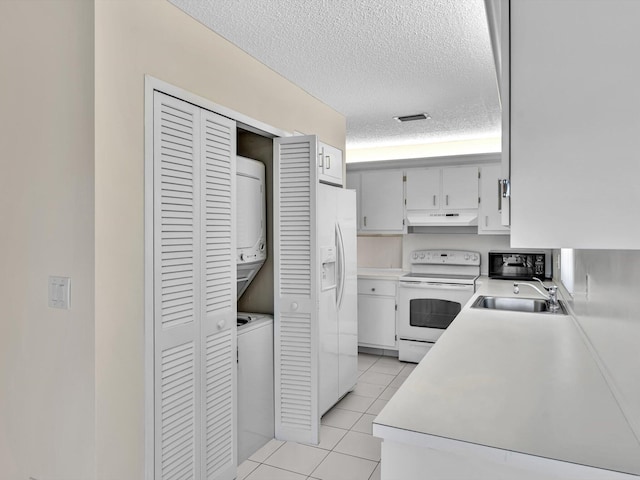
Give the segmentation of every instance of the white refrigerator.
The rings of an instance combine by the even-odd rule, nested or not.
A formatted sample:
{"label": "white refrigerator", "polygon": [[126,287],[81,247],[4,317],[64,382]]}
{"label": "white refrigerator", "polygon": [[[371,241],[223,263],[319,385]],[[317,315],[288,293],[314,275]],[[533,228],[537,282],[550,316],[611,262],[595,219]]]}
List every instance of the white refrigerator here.
{"label": "white refrigerator", "polygon": [[321,415],[330,409],[340,398],[353,389],[357,381],[357,269],[356,246],[356,202],[355,191],[319,183],[317,193],[317,244],[320,251],[318,268],[320,289],[318,322],[319,332],[319,411]]}

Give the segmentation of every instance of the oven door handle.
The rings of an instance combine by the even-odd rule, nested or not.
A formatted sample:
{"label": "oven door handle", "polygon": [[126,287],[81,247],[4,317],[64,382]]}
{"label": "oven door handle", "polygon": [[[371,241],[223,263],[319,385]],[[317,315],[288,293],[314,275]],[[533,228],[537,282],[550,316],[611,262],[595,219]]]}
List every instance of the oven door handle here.
{"label": "oven door handle", "polygon": [[434,283],[417,281],[399,281],[399,286],[403,288],[424,289],[435,289],[450,290],[465,289],[470,291],[474,291],[474,286],[467,284]]}

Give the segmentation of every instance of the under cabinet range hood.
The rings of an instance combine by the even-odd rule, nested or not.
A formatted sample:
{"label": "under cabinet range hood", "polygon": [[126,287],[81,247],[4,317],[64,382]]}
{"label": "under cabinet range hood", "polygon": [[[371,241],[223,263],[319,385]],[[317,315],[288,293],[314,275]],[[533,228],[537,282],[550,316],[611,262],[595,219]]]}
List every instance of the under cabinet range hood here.
{"label": "under cabinet range hood", "polygon": [[470,211],[448,212],[439,211],[430,213],[422,211],[417,211],[413,212],[409,211],[406,212],[406,222],[408,227],[451,226],[478,226],[478,213],[476,209]]}

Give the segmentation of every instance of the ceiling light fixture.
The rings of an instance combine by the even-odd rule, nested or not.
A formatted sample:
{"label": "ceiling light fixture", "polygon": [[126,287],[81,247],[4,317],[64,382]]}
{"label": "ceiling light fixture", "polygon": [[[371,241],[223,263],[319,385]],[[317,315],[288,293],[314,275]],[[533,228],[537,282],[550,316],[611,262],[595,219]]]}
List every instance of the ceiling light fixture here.
{"label": "ceiling light fixture", "polygon": [[400,123],[412,121],[421,120],[431,119],[431,116],[427,113],[421,113],[417,114],[393,117],[393,119]]}

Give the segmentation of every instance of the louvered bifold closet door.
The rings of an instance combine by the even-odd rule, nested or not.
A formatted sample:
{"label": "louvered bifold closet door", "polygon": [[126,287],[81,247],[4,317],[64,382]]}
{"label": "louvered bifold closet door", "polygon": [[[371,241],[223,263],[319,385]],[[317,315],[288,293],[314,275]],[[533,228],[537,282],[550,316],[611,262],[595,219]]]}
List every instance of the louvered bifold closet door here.
{"label": "louvered bifold closet door", "polygon": [[235,308],[236,285],[233,194],[235,183],[235,122],[156,91],[154,97],[154,351],[155,478],[166,480],[230,480],[235,478],[234,426],[235,422]]}
{"label": "louvered bifold closet door", "polygon": [[275,373],[276,435],[277,439],[311,443],[318,443],[319,416],[318,407],[318,305],[316,225],[317,137],[313,136],[297,136],[274,139],[274,223],[275,331]]}
{"label": "louvered bifold closet door", "polygon": [[235,432],[236,418],[235,398],[236,378],[236,294],[235,233],[232,222],[235,218],[234,195],[235,188],[236,122],[203,110],[201,127],[202,163],[203,170],[201,188],[203,198],[201,227],[203,252],[202,312],[203,418],[203,478],[209,480],[234,479],[236,470]]}
{"label": "louvered bifold closet door", "polygon": [[200,360],[200,267],[201,262],[200,249],[200,108],[157,92],[154,95],[154,328],[155,478],[166,480],[200,479],[201,402],[198,393],[201,389]]}

